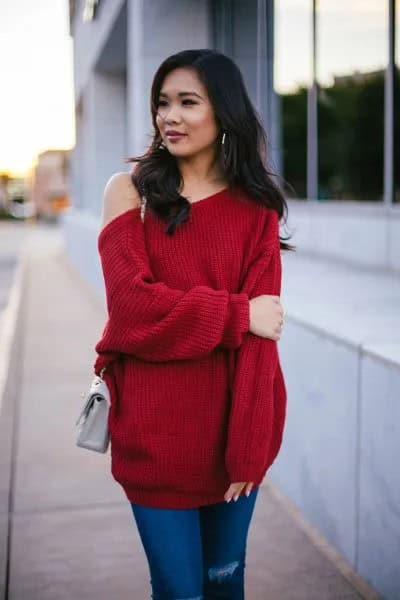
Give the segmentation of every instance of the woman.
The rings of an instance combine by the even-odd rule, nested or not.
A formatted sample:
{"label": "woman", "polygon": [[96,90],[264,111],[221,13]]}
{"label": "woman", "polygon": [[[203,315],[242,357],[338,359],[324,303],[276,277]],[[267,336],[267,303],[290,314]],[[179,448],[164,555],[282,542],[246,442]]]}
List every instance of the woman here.
{"label": "woman", "polygon": [[265,134],[245,89],[241,73],[232,60],[218,52],[207,50],[185,50],[166,59],[156,72],[151,89],[151,109],[154,128],[153,140],[145,155],[127,160],[138,163],[132,173],[116,173],[105,186],[101,233],[98,242],[107,295],[108,321],[96,348],[95,374],[103,373],[112,393],[110,419],[112,474],[121,485],[131,505],[149,565],[153,599],[243,598],[246,537],[259,486],[281,445],[286,409],[286,390],[277,350],[284,314],[279,298],[281,283],[281,248],[294,249],[279,239],[279,220],[286,208],[285,199],[265,168]]}

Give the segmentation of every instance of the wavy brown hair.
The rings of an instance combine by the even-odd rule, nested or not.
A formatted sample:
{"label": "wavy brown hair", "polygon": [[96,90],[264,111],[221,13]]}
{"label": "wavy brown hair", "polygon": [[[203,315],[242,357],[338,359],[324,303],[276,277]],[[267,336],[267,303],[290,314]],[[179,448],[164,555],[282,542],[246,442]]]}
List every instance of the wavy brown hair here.
{"label": "wavy brown hair", "polygon": [[[287,216],[287,204],[281,188],[273,178],[278,176],[267,169],[267,136],[259,116],[249,98],[241,72],[233,60],[221,53],[210,49],[194,49],[179,52],[170,56],[164,60],[155,73],[151,88],[150,106],[154,130],[149,148],[143,155],[129,158],[124,162],[137,162],[130,174],[132,181],[140,194],[146,196],[147,204],[159,217],[167,223],[166,233],[172,235],[179,224],[186,221],[191,210],[191,203],[178,191],[183,183],[177,160],[162,143],[162,139],[156,121],[160,91],[165,77],[176,68],[187,67],[194,69],[207,90],[214,112],[219,131],[219,143],[225,131],[226,135],[224,146],[220,143],[221,152],[220,161],[229,187],[239,186],[257,203],[276,210],[280,220],[284,217],[286,224]],[[280,248],[286,250],[295,250],[295,246],[282,241],[290,238],[280,238]]]}

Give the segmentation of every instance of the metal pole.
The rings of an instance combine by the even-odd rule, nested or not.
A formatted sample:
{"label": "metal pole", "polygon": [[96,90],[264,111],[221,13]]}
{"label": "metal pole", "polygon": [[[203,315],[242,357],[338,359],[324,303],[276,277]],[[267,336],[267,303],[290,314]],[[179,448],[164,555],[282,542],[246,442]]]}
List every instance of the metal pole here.
{"label": "metal pole", "polygon": [[394,87],[395,65],[395,0],[388,0],[388,27],[389,33],[388,62],[385,74],[385,102],[384,125],[384,171],[383,175],[384,181],[384,191],[383,198],[384,204],[388,209],[394,201]]}
{"label": "metal pole", "polygon": [[316,25],[316,16],[317,0],[313,0],[312,17],[312,81],[308,91],[307,116],[307,200],[318,200],[318,159],[317,116],[317,83],[316,64],[317,48]]}

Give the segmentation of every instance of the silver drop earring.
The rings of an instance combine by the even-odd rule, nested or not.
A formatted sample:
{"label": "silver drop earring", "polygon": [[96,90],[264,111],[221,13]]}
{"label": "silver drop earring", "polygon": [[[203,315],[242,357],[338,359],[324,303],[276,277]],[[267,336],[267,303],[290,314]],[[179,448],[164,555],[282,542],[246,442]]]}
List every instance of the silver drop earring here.
{"label": "silver drop earring", "polygon": [[226,163],[227,159],[227,153],[225,145],[226,133],[224,130],[223,133],[221,143],[221,147],[222,157],[224,164]]}

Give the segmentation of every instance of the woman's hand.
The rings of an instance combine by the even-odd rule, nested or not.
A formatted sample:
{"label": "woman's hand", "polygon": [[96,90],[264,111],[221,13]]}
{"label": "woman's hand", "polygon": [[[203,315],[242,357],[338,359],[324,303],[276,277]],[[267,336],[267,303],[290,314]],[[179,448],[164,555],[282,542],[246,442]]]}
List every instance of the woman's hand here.
{"label": "woman's hand", "polygon": [[280,297],[275,295],[261,295],[254,298],[250,299],[250,324],[249,331],[254,334],[264,338],[269,338],[276,341],[280,340],[281,331],[283,323],[284,311],[280,301]]}
{"label": "woman's hand", "polygon": [[253,482],[238,482],[236,483],[232,483],[229,487],[227,491],[224,496],[225,501],[228,502],[233,498],[235,502],[239,496],[241,492],[245,487],[245,492],[247,496],[250,494],[251,489],[254,485]]}

